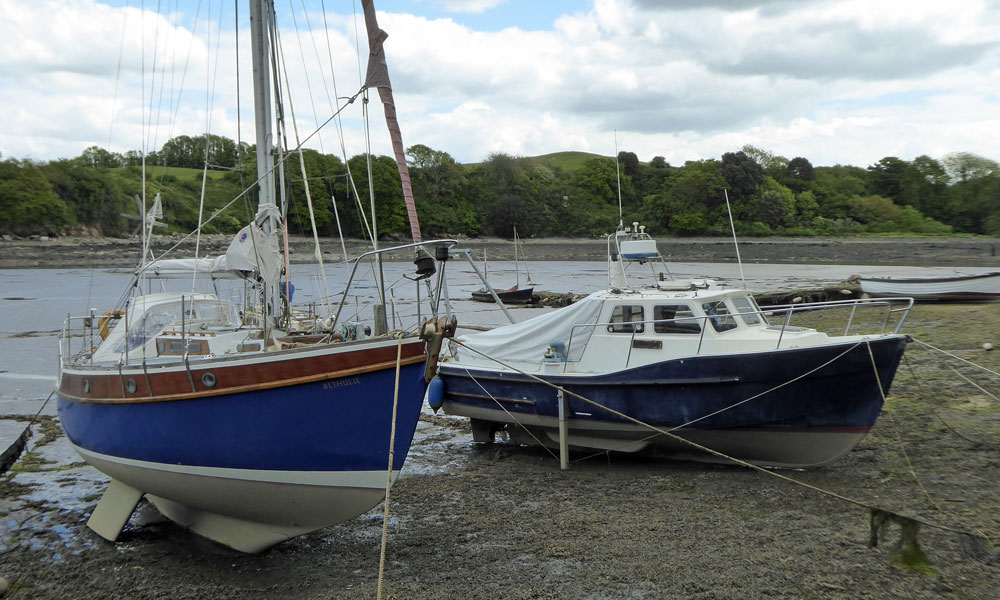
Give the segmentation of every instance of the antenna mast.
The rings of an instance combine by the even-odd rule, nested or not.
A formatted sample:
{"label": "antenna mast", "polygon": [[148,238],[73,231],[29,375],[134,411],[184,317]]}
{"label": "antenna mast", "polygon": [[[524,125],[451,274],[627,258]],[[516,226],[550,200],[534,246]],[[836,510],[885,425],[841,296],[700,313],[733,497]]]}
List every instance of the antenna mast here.
{"label": "antenna mast", "polygon": [[618,156],[617,135],[617,131],[614,130],[615,155],[616,173],[618,193],[619,216],[620,216],[619,230],[624,229],[621,196],[621,191],[620,172]]}
{"label": "antenna mast", "polygon": [[739,269],[742,286],[745,290],[746,286],[745,279],[741,260],[738,245],[730,203],[728,197],[728,191],[724,189],[725,198],[731,226]]}

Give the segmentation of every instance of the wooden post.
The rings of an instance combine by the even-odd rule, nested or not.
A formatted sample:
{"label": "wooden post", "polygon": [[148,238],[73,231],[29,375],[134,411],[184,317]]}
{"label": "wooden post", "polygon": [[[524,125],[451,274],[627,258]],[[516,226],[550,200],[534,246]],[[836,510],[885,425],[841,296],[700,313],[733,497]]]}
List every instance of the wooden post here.
{"label": "wooden post", "polygon": [[568,434],[567,409],[565,396],[562,390],[558,390],[557,394],[559,427],[560,459],[560,464],[561,470],[569,470],[568,453]]}

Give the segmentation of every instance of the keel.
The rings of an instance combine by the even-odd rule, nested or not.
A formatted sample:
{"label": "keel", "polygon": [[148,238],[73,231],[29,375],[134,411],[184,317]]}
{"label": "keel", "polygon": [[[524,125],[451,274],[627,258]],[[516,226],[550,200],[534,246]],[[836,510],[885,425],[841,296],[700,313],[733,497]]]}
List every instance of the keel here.
{"label": "keel", "polygon": [[102,537],[110,541],[115,541],[134,511],[139,501],[143,497],[143,492],[116,479],[111,479],[109,485],[87,523],[92,530]]}

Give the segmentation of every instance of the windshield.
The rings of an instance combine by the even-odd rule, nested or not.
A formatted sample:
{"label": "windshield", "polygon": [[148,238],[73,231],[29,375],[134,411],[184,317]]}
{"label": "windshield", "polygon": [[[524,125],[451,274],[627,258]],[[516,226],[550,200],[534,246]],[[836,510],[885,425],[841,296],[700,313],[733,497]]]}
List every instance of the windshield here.
{"label": "windshield", "polygon": [[732,297],[732,301],[737,313],[740,313],[740,318],[748,325],[756,325],[762,322],[763,318],[759,313],[759,309],[753,302],[751,298],[747,297]]}
{"label": "windshield", "polygon": [[[149,308],[135,327],[128,332],[127,341],[127,348],[131,350],[143,345],[166,329],[172,327],[181,328],[182,322],[185,329],[189,331],[197,329],[235,329],[238,325],[238,313],[234,303],[215,299],[202,299],[183,303],[179,300],[155,305]],[[124,344],[120,344],[114,351],[121,352],[125,350]]]}
{"label": "windshield", "polygon": [[702,307],[716,331],[721,332],[728,331],[736,328],[737,324],[730,311],[722,299],[715,302],[703,303]]}

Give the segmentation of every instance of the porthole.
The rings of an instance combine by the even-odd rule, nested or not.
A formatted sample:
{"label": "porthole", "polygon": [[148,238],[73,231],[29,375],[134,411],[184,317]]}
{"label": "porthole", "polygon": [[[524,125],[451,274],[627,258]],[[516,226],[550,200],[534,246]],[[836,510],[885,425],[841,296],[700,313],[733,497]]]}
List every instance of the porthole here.
{"label": "porthole", "polygon": [[126,390],[131,394],[135,394],[137,387],[135,381],[129,377],[125,383]]}
{"label": "porthole", "polygon": [[207,372],[202,375],[201,379],[203,383],[206,387],[211,388],[215,387],[216,383],[216,377],[211,372]]}
{"label": "porthole", "polygon": [[90,384],[88,379],[84,379],[83,382],[83,392],[85,393],[89,393],[90,391]]}

